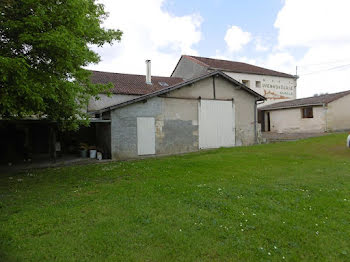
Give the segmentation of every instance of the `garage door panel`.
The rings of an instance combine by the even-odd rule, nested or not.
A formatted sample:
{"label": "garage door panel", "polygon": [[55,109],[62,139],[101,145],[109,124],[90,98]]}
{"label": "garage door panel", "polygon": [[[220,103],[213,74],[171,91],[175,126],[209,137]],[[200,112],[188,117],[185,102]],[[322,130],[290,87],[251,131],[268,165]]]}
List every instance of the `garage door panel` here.
{"label": "garage door panel", "polygon": [[200,148],[213,148],[235,146],[234,105],[232,101],[205,100],[201,100],[199,104],[199,144]]}

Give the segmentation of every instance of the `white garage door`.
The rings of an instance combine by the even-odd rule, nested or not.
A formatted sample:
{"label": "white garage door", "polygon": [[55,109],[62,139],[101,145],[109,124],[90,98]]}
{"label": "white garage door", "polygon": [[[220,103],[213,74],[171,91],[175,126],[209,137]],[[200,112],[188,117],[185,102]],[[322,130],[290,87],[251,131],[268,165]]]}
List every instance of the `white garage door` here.
{"label": "white garage door", "polygon": [[146,155],[155,154],[155,119],[151,117],[138,117],[137,120],[137,143],[138,155]]}
{"label": "white garage door", "polygon": [[199,147],[205,149],[203,148],[207,148],[230,147],[235,145],[235,122],[234,103],[231,101],[205,100],[201,100],[199,103]]}

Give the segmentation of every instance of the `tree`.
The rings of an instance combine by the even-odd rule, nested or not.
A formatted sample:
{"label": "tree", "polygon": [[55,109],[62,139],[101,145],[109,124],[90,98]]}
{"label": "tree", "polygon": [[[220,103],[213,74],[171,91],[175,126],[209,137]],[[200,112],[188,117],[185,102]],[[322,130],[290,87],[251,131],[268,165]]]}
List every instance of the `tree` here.
{"label": "tree", "polygon": [[111,87],[107,85],[98,85],[90,83],[90,72],[82,67],[100,62],[100,57],[89,48],[93,45],[101,46],[107,43],[111,44],[115,40],[119,41],[123,33],[119,30],[113,30],[102,28],[102,22],[108,17],[103,5],[94,0],[0,0],[0,118],[5,119],[13,119],[34,116],[47,119],[55,122],[62,128],[75,129],[82,123],[87,123],[88,119],[86,112],[88,100],[92,97],[96,97],[98,93],[106,90]]}

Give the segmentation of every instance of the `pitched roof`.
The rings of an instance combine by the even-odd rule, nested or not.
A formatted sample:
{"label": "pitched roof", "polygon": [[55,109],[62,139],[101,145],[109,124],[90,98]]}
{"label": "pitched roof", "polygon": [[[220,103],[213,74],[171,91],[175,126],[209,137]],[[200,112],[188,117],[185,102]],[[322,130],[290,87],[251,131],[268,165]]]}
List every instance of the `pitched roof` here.
{"label": "pitched roof", "polygon": [[126,106],[130,104],[136,103],[153,97],[161,95],[188,85],[193,83],[207,78],[212,76],[219,75],[253,95],[258,98],[258,101],[262,101],[267,99],[266,98],[258,93],[249,88],[243,84],[237,81],[226,74],[218,70],[206,74],[195,78],[191,79],[157,91],[144,95],[141,96],[134,99],[130,100],[102,109],[93,112],[89,112],[92,114],[96,113],[100,113],[112,110],[118,108]]}
{"label": "pitched roof", "polygon": [[348,91],[340,92],[338,93],[328,94],[311,97],[299,99],[291,100],[283,102],[276,103],[261,107],[259,110],[269,110],[282,109],[298,107],[316,105],[320,105],[327,104],[338,99],[350,94],[350,90]]}
{"label": "pitched roof", "polygon": [[115,73],[96,71],[91,71],[91,82],[95,84],[105,84],[112,83],[114,87],[111,91],[112,93],[116,94],[139,95],[143,95],[157,91],[182,82],[184,81],[182,78],[168,77],[152,76],[152,85],[146,83],[145,80],[146,79],[145,75],[123,74],[119,73]]}
{"label": "pitched roof", "polygon": [[183,55],[180,59],[184,57],[200,65],[207,67],[211,69],[241,73],[264,75],[283,77],[292,78],[296,78],[296,76],[264,68],[249,64],[241,62],[230,61],[226,60],[217,59],[202,57]]}

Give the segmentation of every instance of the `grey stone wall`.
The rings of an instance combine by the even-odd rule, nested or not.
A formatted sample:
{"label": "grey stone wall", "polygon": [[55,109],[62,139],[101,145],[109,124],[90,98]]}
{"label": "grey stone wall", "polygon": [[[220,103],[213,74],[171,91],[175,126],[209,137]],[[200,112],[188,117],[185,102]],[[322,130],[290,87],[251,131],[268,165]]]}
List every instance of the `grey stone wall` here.
{"label": "grey stone wall", "polygon": [[196,63],[186,58],[182,57],[174,71],[171,76],[174,77],[178,77],[183,78],[187,80],[196,77],[206,74],[208,72],[207,68]]}
{"label": "grey stone wall", "polygon": [[[155,117],[156,133],[155,141],[156,143],[156,155],[167,155],[194,151],[198,150],[198,127],[196,119],[188,119],[189,114],[193,116],[193,103],[197,102],[188,100],[184,101],[179,100],[178,103],[168,103],[169,99],[156,97],[148,100],[145,104],[142,102],[134,104],[112,111],[111,115],[112,121],[111,135],[112,141],[111,140],[112,159],[119,159],[138,158],[137,145],[137,117]],[[182,104],[176,108],[173,106],[176,104]]]}
{"label": "grey stone wall", "polygon": [[[215,93],[216,99],[234,99],[235,111],[236,145],[238,146],[251,145],[255,143],[254,115],[255,105],[255,97],[246,91],[238,87],[236,87],[228,80],[219,77],[215,79]],[[174,91],[167,94],[168,97],[197,98],[201,96],[202,99],[214,99],[213,82],[213,78],[207,78],[190,85]]]}
{"label": "grey stone wall", "polygon": [[170,154],[179,153],[190,152],[198,150],[198,126],[193,125],[193,121],[175,120],[164,120],[164,125],[162,128],[162,132],[156,133],[161,135],[158,137],[156,145],[156,154]]}

